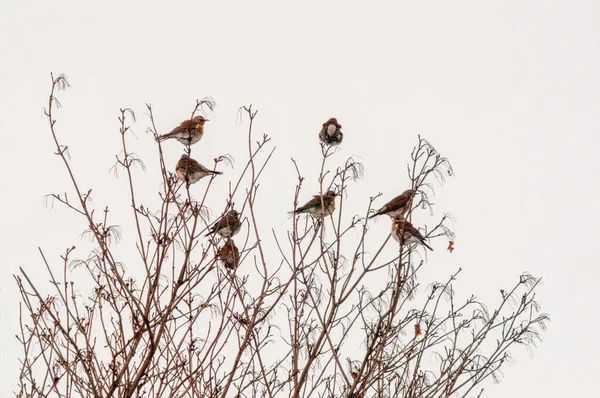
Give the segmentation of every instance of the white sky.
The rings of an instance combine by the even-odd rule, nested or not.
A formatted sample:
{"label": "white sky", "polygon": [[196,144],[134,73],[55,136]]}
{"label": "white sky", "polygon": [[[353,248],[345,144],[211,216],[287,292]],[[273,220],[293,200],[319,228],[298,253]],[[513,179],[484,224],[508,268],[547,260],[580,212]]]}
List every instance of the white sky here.
{"label": "white sky", "polygon": [[[262,189],[276,189],[272,226],[283,231],[296,182],[290,157],[296,158],[309,180],[303,194],[306,199],[316,190],[314,154],[318,153],[317,133],[324,120],[335,115],[343,126],[345,140],[336,160],[358,154],[366,165],[367,177],[350,190],[351,211],[362,212],[370,196],[384,192],[380,203],[406,190],[405,164],[419,133],[450,159],[457,175],[438,191],[436,217],[449,210],[458,219],[456,249],[451,256],[438,241],[428,263],[441,280],[459,267],[464,267],[457,289],[463,294],[474,293],[492,305],[500,288],[509,286],[526,270],[545,279],[537,300],[553,319],[542,343],[531,358],[523,351],[516,355],[517,365],[505,368],[502,384],[487,383],[485,396],[593,396],[597,391],[600,351],[597,344],[599,293],[598,199],[600,194],[598,151],[600,128],[600,3],[591,1],[334,1],[101,1],[97,7],[81,1],[6,1],[0,3],[0,112],[1,184],[0,207],[5,211],[0,232],[3,251],[0,284],[1,359],[0,397],[10,397],[17,384],[19,347],[14,337],[18,330],[17,291],[12,275],[22,266],[36,274],[43,266],[36,247],[41,246],[53,261],[71,244],[81,245],[78,218],[57,205],[52,211],[42,205],[45,193],[71,191],[63,167],[55,155],[42,111],[47,99],[51,72],[68,74],[72,88],[59,96],[64,107],[57,115],[59,134],[70,148],[73,164],[85,187],[93,187],[96,208],[115,205],[125,182],[107,173],[119,149],[118,108],[131,107],[139,114],[132,146],[148,164],[148,186],[138,188],[150,195],[156,192],[155,144],[146,133],[145,103],[153,104],[162,133],[188,117],[197,97],[214,96],[218,105],[194,154],[203,164],[226,152],[242,161],[246,152],[245,127],[235,124],[238,106],[251,104],[259,110],[257,132],[271,134],[278,151]],[[167,156],[174,164],[181,154],[179,144],[167,143]],[[241,170],[224,169],[223,189]],[[222,197],[212,203],[222,207]]]}

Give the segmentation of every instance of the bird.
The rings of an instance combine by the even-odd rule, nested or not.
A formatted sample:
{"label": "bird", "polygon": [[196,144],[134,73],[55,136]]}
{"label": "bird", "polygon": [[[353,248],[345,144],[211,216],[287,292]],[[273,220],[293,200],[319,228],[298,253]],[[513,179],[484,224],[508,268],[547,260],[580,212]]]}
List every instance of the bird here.
{"label": "bird", "polygon": [[241,228],[240,214],[235,210],[230,210],[224,215],[215,223],[210,227],[209,232],[204,236],[208,236],[215,233],[219,234],[222,238],[229,238],[233,236],[239,232]]}
{"label": "bird", "polygon": [[195,144],[202,138],[204,131],[203,129],[205,122],[210,120],[202,116],[199,115],[184,121],[170,132],[158,137],[158,141],[161,142],[173,138],[185,145],[189,146]]}
{"label": "bird", "polygon": [[218,175],[223,174],[222,172],[211,170],[207,168],[192,158],[190,158],[188,154],[183,154],[177,163],[175,171],[177,176],[180,180],[185,182],[189,185],[194,183],[207,176],[212,175]]}
{"label": "bird", "polygon": [[336,118],[329,118],[323,125],[321,130],[319,134],[319,138],[322,143],[328,145],[338,145],[342,142],[343,138],[343,134],[341,131],[342,126],[338,123]]}
{"label": "bird", "polygon": [[323,195],[314,195],[313,199],[309,200],[306,204],[289,213],[289,214],[293,214],[308,213],[313,217],[319,219],[324,212],[323,216],[327,216],[331,214],[335,209],[335,198],[337,194],[333,190],[329,190]]}
{"label": "bird", "polygon": [[369,217],[369,219],[373,218],[380,215],[387,215],[391,217],[403,217],[410,209],[412,205],[412,201],[416,192],[414,189],[409,189],[404,191],[401,195],[397,196],[391,200]]}
{"label": "bird", "polygon": [[235,270],[239,263],[240,258],[239,254],[239,250],[232,239],[227,239],[223,246],[218,250],[217,254],[217,258],[223,263],[224,267],[228,269]]}
{"label": "bird", "polygon": [[402,245],[409,245],[414,243],[423,245],[430,250],[433,251],[433,250],[425,241],[425,237],[421,234],[419,230],[413,226],[413,224],[406,220],[401,217],[392,217],[392,222],[391,235],[396,241]]}

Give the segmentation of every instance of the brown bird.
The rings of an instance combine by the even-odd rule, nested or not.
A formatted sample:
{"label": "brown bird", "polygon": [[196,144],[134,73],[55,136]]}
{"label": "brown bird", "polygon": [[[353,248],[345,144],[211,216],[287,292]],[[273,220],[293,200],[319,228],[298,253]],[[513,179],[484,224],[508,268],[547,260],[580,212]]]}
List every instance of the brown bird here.
{"label": "brown bird", "polygon": [[200,115],[193,117],[190,121],[189,119],[182,122],[179,126],[174,128],[171,132],[165,134],[158,137],[159,142],[173,138],[185,145],[192,145],[198,142],[202,137],[204,132],[203,129],[205,122],[210,120]]}
{"label": "brown bird", "polygon": [[228,269],[235,270],[238,266],[240,258],[239,254],[239,250],[232,239],[227,239],[223,246],[218,250],[217,254],[217,258],[223,263],[224,267]]}
{"label": "brown bird", "polygon": [[192,158],[190,158],[187,154],[183,154],[180,159],[177,163],[176,168],[176,175],[180,180],[185,182],[189,185],[194,183],[207,176],[212,175],[218,175],[223,174],[222,172],[211,170],[207,168]]}
{"label": "brown bird", "polygon": [[323,216],[327,216],[331,214],[335,209],[335,198],[337,194],[334,191],[330,190],[323,195],[314,195],[313,199],[309,200],[306,204],[289,213],[290,214],[308,213],[313,217],[319,219],[322,217],[322,213],[324,213]]}
{"label": "brown bird", "polygon": [[421,234],[419,230],[413,226],[410,222],[402,218],[398,217],[392,217],[392,224],[391,233],[393,238],[402,245],[409,245],[414,243],[423,245],[430,250],[433,251],[433,250],[425,241],[425,237]]}
{"label": "brown bird", "polygon": [[411,189],[405,191],[400,195],[396,197],[391,200],[369,217],[369,218],[373,218],[379,215],[387,215],[391,217],[403,217],[410,209],[412,205],[412,201],[414,197],[416,191]]}
{"label": "brown bird", "polygon": [[210,227],[209,232],[204,236],[208,236],[212,234],[216,233],[225,238],[229,238],[233,236],[239,232],[241,228],[240,214],[235,210],[230,210],[224,215],[214,224]]}
{"label": "brown bird", "polygon": [[321,130],[319,134],[319,138],[322,143],[328,145],[338,145],[342,142],[343,138],[343,134],[341,131],[342,126],[338,123],[336,118],[329,118],[323,125]]}

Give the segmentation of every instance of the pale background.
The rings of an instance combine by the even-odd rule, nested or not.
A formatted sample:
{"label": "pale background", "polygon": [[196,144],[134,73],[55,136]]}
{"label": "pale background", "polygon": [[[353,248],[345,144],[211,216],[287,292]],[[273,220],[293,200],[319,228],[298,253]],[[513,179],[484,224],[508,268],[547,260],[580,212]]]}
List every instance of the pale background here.
{"label": "pale background", "polygon": [[[451,160],[456,174],[438,193],[435,217],[448,210],[458,219],[456,249],[450,256],[441,242],[434,243],[436,251],[428,257],[430,269],[443,279],[460,266],[464,268],[457,289],[494,304],[500,288],[512,285],[522,270],[545,279],[537,299],[553,320],[543,342],[531,357],[524,351],[516,352],[517,365],[505,368],[502,384],[485,383],[487,397],[596,396],[600,358],[598,344],[599,265],[598,224],[600,116],[600,3],[592,1],[307,1],[105,1],[101,2],[4,0],[0,5],[0,116],[2,244],[0,324],[1,397],[12,396],[18,376],[18,300],[13,276],[21,265],[34,274],[43,275],[38,246],[54,261],[71,244],[82,245],[80,219],[60,207],[45,208],[42,197],[49,192],[72,192],[61,162],[56,158],[42,109],[47,101],[51,72],[68,74],[72,88],[60,97],[64,107],[57,115],[59,135],[70,148],[72,162],[84,188],[94,187],[95,207],[114,206],[120,215],[117,198],[125,192],[125,181],[108,173],[119,148],[117,109],[130,106],[139,114],[132,146],[148,164],[147,185],[138,188],[151,196],[157,191],[155,144],[146,132],[145,102],[155,106],[158,128],[164,132],[188,117],[196,99],[211,94],[218,103],[204,138],[194,149],[198,159],[210,164],[213,157],[228,152],[241,162],[246,152],[245,127],[235,123],[238,106],[252,104],[259,109],[257,132],[271,135],[278,150],[261,189],[273,193],[272,227],[284,231],[296,179],[289,157],[297,158],[308,178],[305,199],[315,191],[317,132],[322,121],[335,115],[343,126],[345,141],[335,160],[340,162],[349,155],[359,155],[366,166],[367,176],[348,191],[352,212],[362,212],[370,196],[382,191],[387,199],[406,189],[405,163],[419,133]],[[175,163],[181,152],[177,143],[166,144],[167,159]],[[221,189],[241,171],[227,168]],[[213,197],[213,203],[223,206],[223,198]]]}

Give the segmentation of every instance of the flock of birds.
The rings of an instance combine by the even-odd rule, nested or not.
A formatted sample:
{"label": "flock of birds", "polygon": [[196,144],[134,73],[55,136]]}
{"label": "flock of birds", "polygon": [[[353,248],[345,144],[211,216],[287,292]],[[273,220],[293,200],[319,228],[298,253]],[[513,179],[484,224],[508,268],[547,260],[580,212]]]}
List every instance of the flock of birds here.
{"label": "flock of birds", "polygon": [[[426,243],[424,236],[404,217],[411,209],[416,190],[409,189],[391,200],[368,218],[372,218],[381,215],[387,215],[392,219],[391,235],[400,245],[421,244],[430,250],[434,250]],[[232,208],[210,227],[206,236],[217,234],[226,240],[224,244],[217,252],[217,257],[227,269],[235,270],[239,264],[240,256],[239,250],[231,238],[241,230],[241,224],[240,213]],[[200,141],[204,133],[204,124],[210,120],[200,115],[184,121],[168,133],[158,136],[159,143],[169,139],[174,139],[188,147]],[[207,168],[187,154],[183,154],[175,166],[176,177],[188,185],[195,183],[204,177],[223,174],[221,172]],[[304,205],[297,208],[290,213],[294,215],[305,213],[319,220],[333,213],[335,209],[335,199],[339,194],[332,190],[329,190],[322,195],[316,195]],[[325,145],[333,146],[338,145],[342,142],[343,138],[341,127],[336,118],[330,118],[323,125],[319,135],[319,140]]]}

